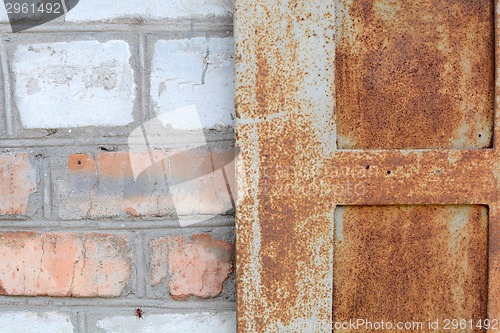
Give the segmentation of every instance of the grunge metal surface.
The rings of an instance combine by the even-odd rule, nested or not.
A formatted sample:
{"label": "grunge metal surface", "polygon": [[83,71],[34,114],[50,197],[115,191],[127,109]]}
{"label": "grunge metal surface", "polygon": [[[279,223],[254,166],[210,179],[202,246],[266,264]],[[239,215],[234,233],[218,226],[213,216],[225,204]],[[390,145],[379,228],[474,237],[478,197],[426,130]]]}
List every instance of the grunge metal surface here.
{"label": "grunge metal surface", "polygon": [[492,0],[451,1],[442,0],[397,1],[391,0],[338,0],[337,11],[338,32],[336,50],[336,83],[338,138],[339,148],[481,148],[490,146],[493,125],[494,67],[493,5]]}
{"label": "grunge metal surface", "polygon": [[[496,81],[493,99],[491,40],[491,4],[487,1],[409,1],[367,0],[355,1],[358,7],[383,7],[380,24],[391,25],[383,20],[392,10],[385,10],[404,3],[401,24],[420,24],[416,3],[426,4],[420,13],[434,13],[432,7],[440,9],[435,32],[410,35],[429,40],[429,47],[419,50],[409,42],[407,55],[403,49],[371,59],[386,67],[399,56],[404,61],[416,60],[400,74],[413,84],[409,87],[383,78],[392,68],[372,69],[356,67],[369,61],[371,47],[382,38],[360,28],[352,34],[335,35],[347,18],[336,19],[335,3],[317,0],[305,1],[235,0],[235,13],[237,141],[240,151],[238,162],[237,242],[237,282],[238,332],[331,332],[334,317],[357,315],[334,299],[334,295],[352,296],[344,290],[366,283],[342,272],[342,260],[351,260],[365,273],[378,264],[362,256],[355,246],[370,246],[361,240],[373,228],[385,231],[384,241],[416,235],[429,236],[428,258],[437,260],[452,272],[446,278],[457,286],[468,286],[459,294],[448,293],[450,304],[473,298],[474,315],[500,319],[500,156],[498,134],[499,127],[498,108],[500,85]],[[334,216],[343,209],[349,220],[365,226],[354,232],[344,224],[344,243],[340,244],[334,233]],[[448,57],[432,57],[439,52],[432,48],[439,31],[447,34],[452,50]],[[460,212],[470,210],[462,231],[453,230],[452,213],[456,206]],[[478,248],[460,247],[453,254],[445,250],[453,238],[461,235]],[[360,57],[351,57],[347,48],[363,32],[369,40],[357,51]],[[352,12],[361,15],[355,26],[366,28],[365,23],[379,24],[374,13],[365,16],[363,8]],[[365,284],[376,290],[384,287],[386,302],[401,301],[391,289],[373,281]],[[393,223],[394,218],[415,223],[421,227],[406,231]],[[476,259],[470,261],[474,274],[460,267],[459,261],[471,255]],[[495,55],[499,55],[498,34],[500,27],[495,11]],[[467,16],[470,27],[462,27],[463,20],[446,18],[445,14]],[[435,288],[436,271],[429,270],[428,289]],[[362,107],[353,104],[346,92],[361,97]],[[383,80],[375,92],[369,90],[371,79]],[[352,65],[353,73],[347,73],[337,58]],[[367,248],[372,255],[388,255],[384,250]],[[410,313],[425,305],[409,302]],[[347,10],[348,0],[337,4],[338,10]],[[465,43],[469,51],[458,51],[456,43]],[[434,315],[445,306],[441,303],[436,303]],[[432,65],[439,69],[422,71],[421,67]],[[472,67],[472,72],[462,71],[464,65]],[[491,130],[494,99],[494,131]],[[439,78],[438,83],[430,81],[433,76]],[[357,80],[360,70],[364,80]],[[460,306],[449,306],[452,312]]]}
{"label": "grunge metal surface", "polygon": [[[447,318],[470,318],[476,321],[487,318],[487,210],[485,206],[431,206],[339,206],[335,213],[334,299],[333,312],[335,322],[344,322],[355,317],[394,323],[411,321],[422,323],[422,329],[413,331],[428,332],[428,320],[440,320],[442,329]],[[361,326],[356,332],[373,332]]]}

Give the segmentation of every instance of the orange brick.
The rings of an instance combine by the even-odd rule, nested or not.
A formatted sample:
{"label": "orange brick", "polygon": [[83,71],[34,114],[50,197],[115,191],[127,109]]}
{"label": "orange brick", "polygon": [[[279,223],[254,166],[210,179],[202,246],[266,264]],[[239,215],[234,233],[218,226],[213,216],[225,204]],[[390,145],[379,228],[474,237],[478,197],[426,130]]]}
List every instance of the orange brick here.
{"label": "orange brick", "polygon": [[211,152],[211,156],[214,164],[214,168],[216,169],[223,168],[228,165],[230,164],[234,164],[235,159],[237,154],[237,150],[234,148],[228,148],[219,150],[214,150]]}
{"label": "orange brick", "polygon": [[197,149],[186,151],[172,152],[169,162],[171,185],[170,189],[175,206],[176,211],[178,215],[194,215],[199,214],[216,215],[223,214],[234,207],[232,201],[235,201],[235,189],[234,164],[235,150],[232,148],[221,148],[217,149]]}
{"label": "orange brick", "polygon": [[[97,154],[95,161],[89,154],[76,154],[69,156],[67,166],[69,173],[68,182],[57,181],[60,198],[59,211],[59,217],[66,219],[96,218],[116,216],[130,216],[134,217],[147,216],[161,216],[171,214],[173,210],[173,205],[169,199],[166,181],[166,163],[167,153],[155,150],[152,154],[139,152],[132,153],[126,152],[105,152]],[[151,166],[151,160],[156,164]]]}
{"label": "orange brick", "polygon": [[48,296],[105,297],[120,296],[130,279],[131,270],[127,252],[127,245],[123,236],[100,234],[50,233],[39,234],[31,232],[13,232],[0,234],[0,294],[20,296]]}
{"label": "orange brick", "polygon": [[[125,152],[114,152],[112,153],[101,153],[97,155],[98,171],[99,169],[99,176],[113,177],[117,178],[122,177],[133,177],[129,153]],[[144,152],[142,158],[148,157]]]}
{"label": "orange brick", "polygon": [[191,181],[178,184],[171,186],[170,189],[177,214],[180,216],[185,215],[194,215],[198,214],[217,215],[223,214],[234,207],[233,206],[223,172],[220,168],[214,172]]}
{"label": "orange brick", "polygon": [[0,155],[0,180],[0,215],[25,215],[28,209],[28,203],[30,194],[36,191],[36,172],[34,167],[30,162],[25,152],[18,154],[6,154]]}
{"label": "orange brick", "polygon": [[150,165],[167,158],[167,153],[160,151],[155,151],[151,152],[136,152],[132,153],[124,152],[111,152],[101,153],[97,155],[97,159],[99,176],[120,178],[118,177],[135,178],[140,175],[140,171],[147,169]]}
{"label": "orange brick", "polygon": [[192,236],[192,242],[186,242],[183,237],[171,237],[167,239],[169,278],[169,287],[170,293],[175,300],[183,300],[187,299],[191,296],[197,296],[203,298],[210,298],[215,297],[222,292],[224,283],[231,273],[233,269],[233,265],[234,245],[225,241],[212,239],[210,235],[204,234]]}
{"label": "orange brick", "polygon": [[169,160],[170,176],[174,185],[175,184],[190,181],[197,178],[210,174],[214,171],[211,153],[208,149],[192,149],[194,150],[175,151],[170,154]]}
{"label": "orange brick", "polygon": [[162,151],[144,152],[104,152],[97,154],[95,161],[89,154],[73,154],[68,159],[69,178],[67,182],[57,180],[60,201],[59,206],[59,217],[66,219],[95,218],[122,216],[136,217],[149,216],[217,215],[222,214],[233,208],[230,192],[234,195],[234,164],[230,163],[235,154],[233,148],[224,148],[212,152],[206,149],[198,149],[167,153]]}
{"label": "orange brick", "polygon": [[68,167],[70,172],[79,172],[96,173],[96,163],[94,159],[91,155],[85,154],[73,154],[68,157]]}

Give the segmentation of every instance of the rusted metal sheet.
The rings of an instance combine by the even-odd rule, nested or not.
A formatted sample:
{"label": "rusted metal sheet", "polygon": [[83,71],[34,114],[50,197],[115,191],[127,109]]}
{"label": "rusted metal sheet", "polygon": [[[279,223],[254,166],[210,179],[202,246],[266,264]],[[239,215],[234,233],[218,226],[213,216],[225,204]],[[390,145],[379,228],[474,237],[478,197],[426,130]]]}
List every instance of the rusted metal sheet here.
{"label": "rusted metal sheet", "polygon": [[[337,208],[335,215],[335,237],[333,315],[335,322],[344,322],[357,318],[379,323],[383,321],[392,324],[412,322],[414,332],[436,332],[428,327],[429,322],[439,320],[442,330],[444,320],[452,318],[472,319],[476,321],[487,318],[488,226],[488,211],[486,206],[343,206]],[[373,332],[368,323],[360,325],[356,332]],[[473,328],[467,332],[485,332],[481,329]],[[335,332],[347,332],[351,331],[339,329]]]}
{"label": "rusted metal sheet", "polygon": [[423,0],[415,1],[375,0],[338,0],[337,18],[339,27],[336,49],[336,79],[338,138],[339,148],[373,149],[378,148],[481,148],[490,146],[493,131],[494,65],[493,0]]}
{"label": "rusted metal sheet", "polygon": [[[334,1],[235,0],[235,15],[237,140],[240,152],[237,162],[238,190],[237,215],[237,284],[238,332],[332,332],[333,314],[346,313],[333,307],[333,277],[337,275],[336,294],[347,277],[336,274],[333,262],[340,259],[334,249],[333,219],[335,207],[342,204],[347,211],[349,205],[485,205],[489,207],[488,243],[486,237],[483,218],[475,218],[486,208],[477,206],[465,206],[459,209],[474,211],[465,227],[471,242],[479,242],[475,253],[488,244],[488,271],[479,273],[473,286],[463,285],[468,294],[480,293],[484,299],[477,310],[480,315],[487,305],[489,318],[500,318],[500,153],[497,149],[499,135],[494,136],[493,149],[451,150],[409,150],[415,148],[489,147],[491,140],[491,105],[483,101],[488,93],[491,102],[491,77],[485,72],[477,76],[477,86],[471,87],[468,74],[460,81],[454,67],[442,86],[449,95],[450,107],[425,123],[415,110],[425,111],[429,103],[442,106],[443,99],[413,95],[416,106],[411,110],[416,118],[398,118],[390,105],[367,117],[370,111],[362,110],[363,115],[348,128],[349,139],[342,132],[342,102],[335,103],[334,66],[340,71],[344,67],[334,60]],[[484,1],[456,1],[434,2],[440,10],[438,22],[449,34],[460,32],[445,15],[466,15],[459,10],[474,10],[480,13],[454,23],[459,26],[469,19],[472,25],[485,21],[481,32],[472,31],[471,38],[449,36],[449,41],[458,42],[465,38],[465,45],[477,52],[460,54],[474,63],[487,54],[489,46],[473,48],[482,41],[491,42],[491,34],[486,27],[491,22],[484,8],[490,6]],[[396,214],[390,208],[378,223],[391,239],[408,237],[429,219],[435,233],[436,248],[443,247],[456,235],[445,228],[451,222],[443,217],[446,213],[424,213],[413,207],[417,217],[406,216],[415,223],[407,230],[397,228],[390,223]],[[401,135],[376,133],[384,118],[390,119],[388,131],[403,125],[409,130]],[[407,150],[336,150],[335,127],[339,133],[340,148],[403,148]],[[413,10],[417,7],[408,1],[363,1],[354,3],[385,4],[400,4]],[[444,267],[456,267],[456,256],[438,258]],[[452,57],[437,59],[436,65],[463,63]],[[366,247],[361,238],[364,233],[351,232],[354,241]],[[485,58],[480,71],[487,71],[493,59]],[[367,217],[372,226],[378,221],[365,212],[357,217]],[[500,126],[500,113],[495,112],[495,133]],[[500,94],[500,85],[496,83],[496,111]],[[429,261],[438,257],[434,248],[428,254]],[[457,96],[465,100],[463,105],[452,101]],[[500,54],[499,38],[496,38],[496,55]],[[497,12],[495,35],[500,31]],[[446,280],[459,284],[450,274]],[[353,259],[357,252],[345,250]],[[373,249],[373,254],[384,253],[382,249]],[[412,20],[422,20],[412,11]],[[475,258],[484,264],[484,254]],[[422,77],[433,71],[417,72]],[[419,0],[414,3],[427,4],[428,0]],[[364,127],[355,135],[358,125]],[[432,10],[424,6],[422,13]],[[418,86],[422,94],[428,90]],[[412,125],[421,129],[413,132]],[[442,207],[445,212],[453,208]]]}
{"label": "rusted metal sheet", "polygon": [[333,233],[331,226],[333,210],[325,211],[324,207],[316,206],[314,197],[305,192],[305,184],[314,180],[315,174],[309,172],[308,163],[316,160],[320,168],[322,156],[327,156],[334,147],[333,101],[334,37],[334,3],[321,0],[300,1],[294,0],[235,0],[235,46],[237,141],[240,151],[237,170],[238,180],[237,225],[237,282],[238,332],[274,333],[279,332],[329,332],[331,325]]}

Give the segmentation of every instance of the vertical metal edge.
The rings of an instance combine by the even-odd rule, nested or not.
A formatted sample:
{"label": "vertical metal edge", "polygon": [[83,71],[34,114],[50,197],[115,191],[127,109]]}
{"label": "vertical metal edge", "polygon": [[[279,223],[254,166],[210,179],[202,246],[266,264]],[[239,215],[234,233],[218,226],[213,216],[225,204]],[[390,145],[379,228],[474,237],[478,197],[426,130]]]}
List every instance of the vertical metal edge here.
{"label": "vertical metal edge", "polygon": [[[488,280],[488,317],[491,319],[496,319],[500,320],[500,203],[497,198],[496,202],[489,203],[489,218],[488,222],[489,234],[489,244],[488,263],[489,267]],[[494,161],[492,161],[493,175],[496,181],[496,190],[498,199],[499,186],[500,168],[497,163],[500,159],[500,152],[498,148],[500,144],[500,62],[499,64],[500,56],[500,0],[494,0],[495,54],[495,92],[494,115],[494,128],[493,139]]]}

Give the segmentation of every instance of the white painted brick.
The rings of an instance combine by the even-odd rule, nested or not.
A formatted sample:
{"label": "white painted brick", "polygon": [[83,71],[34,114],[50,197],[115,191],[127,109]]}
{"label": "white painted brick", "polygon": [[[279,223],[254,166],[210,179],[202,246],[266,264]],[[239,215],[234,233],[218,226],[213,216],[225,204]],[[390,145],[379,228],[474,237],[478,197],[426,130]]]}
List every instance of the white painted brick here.
{"label": "white painted brick", "polygon": [[4,312],[0,314],[0,333],[66,333],[74,332],[73,325],[68,315],[55,312],[40,313],[28,312]]}
{"label": "white painted brick", "polygon": [[121,0],[117,2],[113,0],[80,0],[76,7],[71,10],[66,16],[66,21],[71,22],[98,21],[110,21],[122,19],[149,19],[153,20],[200,17],[209,16],[229,16],[232,12],[232,0],[172,0],[168,1],[158,0]]}
{"label": "white painted brick", "polygon": [[209,333],[236,333],[236,316],[234,312],[225,312],[211,313],[205,312],[203,313],[179,314],[149,315],[145,314],[143,318],[139,318],[135,316],[119,317],[107,317],[97,321],[97,327],[103,330],[101,332],[112,333],[190,333],[198,332]]}
{"label": "white painted brick", "polygon": [[[152,63],[151,84],[151,98],[157,114],[166,114],[166,118],[173,128],[182,129],[198,129],[200,122],[203,128],[214,128],[232,126],[234,115],[234,84],[233,73],[234,69],[233,42],[232,38],[195,38],[188,40],[162,40],[157,42],[155,46]],[[192,109],[185,107],[195,105],[200,118],[196,119],[191,112],[183,112]]]}
{"label": "white painted brick", "polygon": [[79,41],[24,45],[19,45],[15,51],[12,68],[15,81],[15,100],[19,110],[23,127],[28,128],[50,128],[96,126],[117,126],[129,124],[133,121],[133,107],[135,95],[134,73],[129,61],[131,54],[128,43],[124,41],[114,40],[103,43],[96,41]]}

